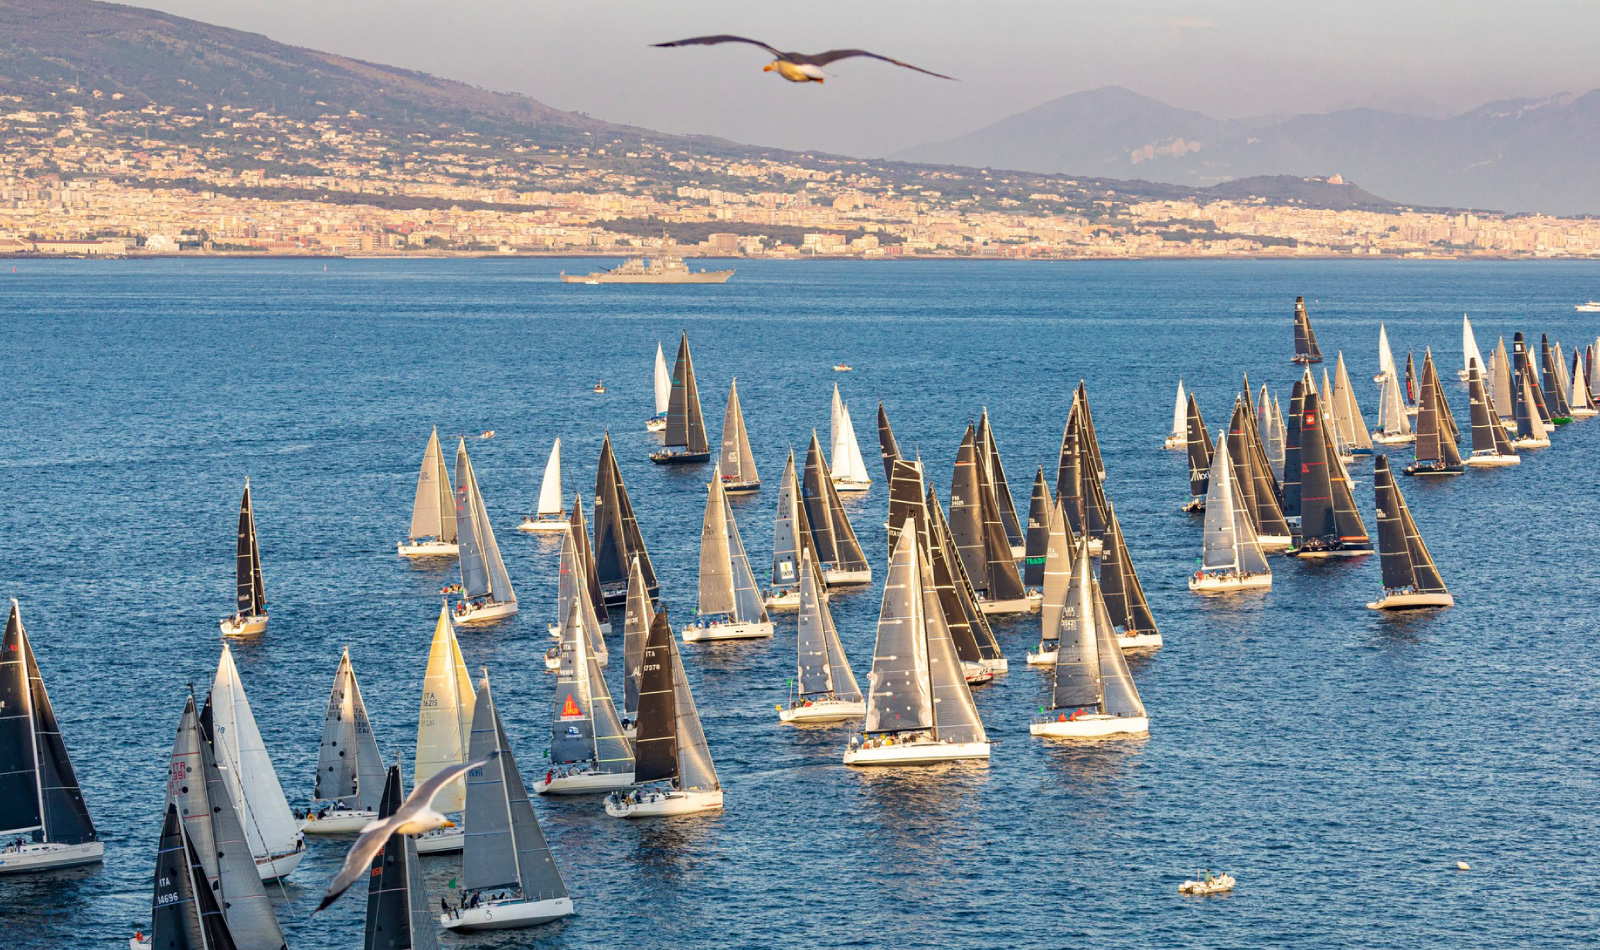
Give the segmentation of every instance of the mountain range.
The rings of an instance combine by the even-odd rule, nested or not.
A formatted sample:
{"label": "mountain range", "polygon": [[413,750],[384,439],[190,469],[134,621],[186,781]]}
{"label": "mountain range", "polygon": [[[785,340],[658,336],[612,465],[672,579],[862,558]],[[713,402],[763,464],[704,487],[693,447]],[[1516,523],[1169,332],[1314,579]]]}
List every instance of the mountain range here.
{"label": "mountain range", "polygon": [[1600,92],[1492,102],[1446,119],[1368,108],[1234,121],[1174,107],[1115,85],[1060,97],[957,138],[914,147],[892,157],[908,161],[1163,181],[1202,187],[1233,179],[1265,175],[1324,176],[1336,173],[1390,199],[1407,204],[1569,214],[1600,214],[1600,178],[1594,161],[1600,154]]}

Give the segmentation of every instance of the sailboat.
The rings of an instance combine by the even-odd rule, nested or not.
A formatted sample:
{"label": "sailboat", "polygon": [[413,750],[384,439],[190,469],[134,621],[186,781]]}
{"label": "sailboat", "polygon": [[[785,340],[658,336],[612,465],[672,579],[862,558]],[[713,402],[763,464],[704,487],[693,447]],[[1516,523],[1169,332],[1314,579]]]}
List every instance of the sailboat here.
{"label": "sailboat", "polygon": [[975,428],[969,423],[957,454],[950,495],[950,524],[952,536],[967,574],[973,580],[979,607],[984,614],[1020,613],[1037,608],[1037,602],[1028,597],[1017,569],[1014,555],[1002,524],[996,489],[989,477],[990,470],[983,457],[987,453],[977,438]]}
{"label": "sailboat", "polygon": [[[419,844],[416,839],[396,833],[390,835],[372,861],[368,878],[368,898],[366,907],[364,948],[371,950],[437,950],[436,917],[428,905],[426,888],[418,858]],[[393,765],[388,770],[379,812],[381,819],[395,814],[404,798],[400,765]]]}
{"label": "sailboat", "polygon": [[1498,339],[1497,349],[1491,358],[1489,370],[1485,378],[1492,398],[1492,402],[1509,431],[1515,432],[1514,412],[1515,396],[1511,380],[1512,374],[1512,366],[1502,337]]}
{"label": "sailboat", "polygon": [[[466,762],[475,698],[471,681],[445,605],[441,605],[429,651],[420,701],[413,773],[413,788],[445,769]],[[464,846],[463,830],[458,823],[416,837],[416,851],[426,854],[459,851]],[[459,815],[464,811],[466,790],[464,779],[456,779],[434,797],[433,807],[442,814]]]}
{"label": "sailboat", "polygon": [[1475,369],[1469,376],[1469,391],[1472,449],[1464,464],[1471,467],[1494,467],[1520,464],[1521,460],[1510,440],[1488,393],[1481,370]]}
{"label": "sailboat", "polygon": [[1291,361],[1299,364],[1322,363],[1322,356],[1305,305],[1303,296],[1297,296],[1295,301],[1294,328],[1295,353]]}
{"label": "sailboat", "polygon": [[1341,351],[1338,355],[1331,393],[1333,404],[1330,410],[1336,419],[1341,437],[1348,447],[1351,455],[1373,455],[1373,443],[1355,396],[1350,378]]}
{"label": "sailboat", "polygon": [[459,442],[456,460],[456,519],[460,534],[460,554],[458,560],[463,595],[454,607],[452,619],[457,626],[487,623],[503,619],[518,612],[517,600],[499,552],[491,524],[463,439]]}
{"label": "sailboat", "polygon": [[1009,545],[1012,560],[1023,558],[1025,551],[1025,537],[994,435],[994,431],[985,407],[981,413],[975,434],[979,460],[984,464],[983,478],[995,499],[1001,527]]}
{"label": "sailboat", "polygon": [[682,626],[681,632],[684,642],[772,637],[774,627],[766,611],[722,484],[719,467],[712,480],[703,521],[700,556],[698,609],[693,623]]}
{"label": "sailboat", "polygon": [[1281,411],[1275,399],[1262,384],[1256,410],[1256,426],[1271,474],[1275,483],[1281,483],[1285,458],[1284,427]]}
{"label": "sailboat", "polygon": [[[1099,586],[1091,579],[1086,539],[1081,539],[1075,557],[1069,592],[1061,618],[1047,710],[1030,724],[1030,735],[1051,738],[1094,739],[1148,734],[1148,717],[1123,656],[1110,632],[1110,621]],[[1227,458],[1219,446],[1217,455]]]}
{"label": "sailboat", "polygon": [[1374,382],[1382,384],[1386,375],[1393,373],[1398,376],[1398,367],[1395,361],[1387,334],[1385,325],[1380,324],[1379,351],[1379,371],[1374,377]]}
{"label": "sailboat", "polygon": [[224,643],[215,678],[202,715],[202,725],[242,826],[262,882],[286,878],[304,858],[306,845],[300,821],[296,819],[287,801],[257,725],[228,644]]}
{"label": "sailboat", "polygon": [[1041,623],[1041,639],[1036,652],[1027,654],[1027,664],[1046,668],[1054,666],[1062,613],[1066,603],[1073,569],[1072,554],[1076,544],[1067,525],[1064,511],[1059,501],[1050,506],[1048,514],[1048,539],[1045,567],[1042,586]]}
{"label": "sailboat", "polygon": [[1405,372],[1403,395],[1406,413],[1410,416],[1415,416],[1418,411],[1417,399],[1419,386],[1419,380],[1412,352],[1408,350]]}
{"label": "sailboat", "polygon": [[1538,400],[1538,394],[1531,384],[1531,373],[1525,364],[1524,354],[1520,352],[1523,344],[1519,333],[1515,344],[1520,351],[1512,385],[1516,430],[1512,445],[1518,450],[1549,447],[1550,441]]}
{"label": "sailboat", "polygon": [[1376,460],[1374,483],[1379,530],[1379,543],[1384,593],[1380,600],[1366,604],[1369,609],[1382,610],[1453,606],[1454,599],[1445,586],[1394,479],[1386,457]]}
{"label": "sailboat", "polygon": [[885,478],[889,479],[892,473],[893,463],[902,457],[898,444],[891,427],[882,402],[878,403],[878,415],[877,419],[880,450],[880,455],[884,466]]}
{"label": "sailboat", "polygon": [[650,454],[651,460],[658,464],[684,464],[708,462],[711,457],[686,331],[681,337],[673,372],[663,449]]}
{"label": "sailboat", "polygon": [[572,915],[574,906],[535,814],[493,699],[487,674],[483,674],[475,701],[469,755],[471,761],[489,760],[466,774],[466,824],[469,829],[462,856],[462,905],[439,918],[440,925],[455,933],[530,927]]}
{"label": "sailboat", "polygon": [[860,546],[835,487],[824,466],[819,441],[813,431],[807,455],[801,495],[812,542],[822,569],[823,578],[829,587],[871,583],[871,567]]}
{"label": "sailboat", "polygon": [[1450,412],[1430,351],[1426,352],[1422,373],[1414,450],[1416,460],[1402,470],[1406,475],[1460,475],[1465,469],[1456,441],[1456,436]]}
{"label": "sailboat", "polygon": [[1087,444],[1092,437],[1083,421],[1082,384],[1075,395],[1059,452],[1057,478],[1055,488],[1057,500],[1063,505],[1069,528],[1073,534],[1088,537],[1091,553],[1097,557],[1102,551],[1104,527],[1103,512],[1098,503],[1101,498],[1097,464]]}
{"label": "sailboat", "polygon": [[[600,623],[592,601],[578,533],[569,526],[562,538],[562,546],[558,570],[558,620],[550,627],[558,639],[564,637],[569,620],[584,634],[589,643],[589,648],[601,666],[608,665],[608,653],[604,635],[609,630],[609,625]],[[559,668],[560,650],[558,646],[547,655],[547,670],[554,671]]]}
{"label": "sailboat", "polygon": [[1246,510],[1253,517],[1260,544],[1269,547],[1285,547],[1291,541],[1291,530],[1282,511],[1279,487],[1273,479],[1253,423],[1254,414],[1244,398],[1236,398],[1235,411],[1231,421],[1227,444],[1237,478],[1236,483]]}
{"label": "sailboat", "polygon": [[725,492],[731,494],[753,493],[760,489],[760,481],[741,409],[737,388],[737,379],[731,382],[724,419],[720,452],[720,478]]}
{"label": "sailboat", "polygon": [[1583,354],[1575,348],[1571,374],[1569,408],[1573,418],[1587,418],[1600,414],[1589,388],[1589,384],[1585,370]]}
{"label": "sailboat", "polygon": [[661,432],[666,429],[672,383],[672,379],[665,362],[662,346],[659,341],[655,358],[653,385],[655,414],[646,422],[646,432]]}
{"label": "sailboat", "polygon": [[1567,404],[1566,389],[1561,383],[1562,363],[1558,356],[1552,350],[1548,334],[1541,334],[1540,370],[1539,374],[1541,394],[1543,401],[1551,416],[1551,421],[1557,425],[1564,425],[1573,421]]}
{"label": "sailboat", "polygon": [[1047,555],[1049,532],[1049,510],[1052,506],[1049,488],[1045,478],[1042,464],[1037,469],[1030,495],[1030,501],[1024,548],[1022,577],[1025,590],[1031,599],[1042,600],[1042,589]]}
{"label": "sailboat", "polygon": [[859,718],[865,715],[866,705],[834,625],[820,578],[807,551],[802,553],[801,598],[797,642],[798,666],[795,687],[787,706],[778,706],[780,723],[829,723]]}
{"label": "sailboat", "polygon": [[1105,551],[1099,581],[1111,624],[1104,631],[1123,650],[1155,649],[1164,644],[1149,607],[1113,506],[1108,505],[1108,524]]}
{"label": "sailboat", "polygon": [[1314,389],[1306,387],[1299,422],[1300,520],[1296,527],[1289,554],[1301,557],[1351,556],[1372,553],[1372,544],[1355,504],[1348,477],[1334,453],[1319,395]]}
{"label": "sailboat", "polygon": [[[791,449],[781,479],[774,530],[773,557],[770,585],[764,593],[764,604],[769,609],[794,609],[800,606],[799,573],[803,551],[812,549],[811,537]],[[816,564],[814,553],[810,563]]]}
{"label": "sailboat", "polygon": [[1210,468],[1213,464],[1213,447],[1195,397],[1191,391],[1188,398],[1186,417],[1187,452],[1189,469],[1190,499],[1183,507],[1184,512],[1204,512],[1208,492],[1208,481]]}
{"label": "sailboat", "polygon": [[313,800],[329,803],[308,815],[304,830],[307,834],[346,834],[359,832],[375,819],[381,800],[385,764],[377,746],[346,646],[341,656],[325,714]]}
{"label": "sailboat", "polygon": [[1189,590],[1206,593],[1270,588],[1272,581],[1271,570],[1257,538],[1253,520],[1245,510],[1230,456],[1219,436],[1209,480],[1200,568],[1189,578]]}
{"label": "sailboat", "polygon": [[247,478],[240,506],[236,552],[236,612],[220,621],[220,626],[223,636],[241,636],[261,633],[266,629],[269,619],[266,608],[261,562],[249,482]]}
{"label": "sailboat", "polygon": [[[612,626],[608,608],[602,594],[598,567],[589,536],[581,495],[575,493],[568,525],[575,544],[576,559],[580,569],[580,575],[587,589],[589,605],[594,610],[599,635],[611,634]],[[552,639],[559,639],[561,634],[559,623],[547,625]]]}
{"label": "sailboat", "polygon": [[624,612],[624,664],[623,671],[624,699],[622,711],[623,731],[631,741],[635,737],[639,703],[639,692],[645,643],[654,620],[654,610],[645,589],[639,562],[636,558],[630,567],[628,595]]}
{"label": "sailboat", "polygon": [[1415,437],[1411,427],[1398,376],[1391,370],[1383,379],[1377,423],[1378,427],[1370,435],[1374,442],[1385,445],[1405,444],[1414,441]]}
{"label": "sailboat", "polygon": [[1173,413],[1173,423],[1172,428],[1165,440],[1163,448],[1168,449],[1182,449],[1187,447],[1187,418],[1186,413],[1187,405],[1184,384],[1181,378],[1178,383]]}
{"label": "sailboat", "polygon": [[959,760],[989,760],[991,748],[957,656],[913,519],[907,518],[896,538],[881,606],[865,724],[862,735],[852,737],[842,761],[848,766],[924,765]]}
{"label": "sailboat", "polygon": [[16,600],[12,598],[0,654],[0,841],[0,875],[101,862],[104,851],[86,806]]}
{"label": "sailboat", "polygon": [[1468,315],[1463,313],[1463,368],[1457,372],[1459,379],[1464,382],[1470,378],[1471,369],[1475,364],[1479,369],[1480,374],[1487,375],[1487,368],[1476,341]]}
{"label": "sailboat", "polygon": [[564,529],[568,523],[562,500],[561,475],[561,442],[558,436],[554,443],[542,479],[537,510],[517,526],[517,530],[527,532],[558,532]]}
{"label": "sailboat", "polygon": [[702,813],[722,809],[723,794],[667,616],[659,611],[654,617],[642,652],[634,771],[635,789],[612,792],[605,801],[606,814],[618,818],[662,817]]}
{"label": "sailboat", "polygon": [[137,935],[129,941],[130,950],[149,950],[155,945],[176,950],[235,950],[237,945],[208,882],[197,851],[178,812],[177,805],[167,801],[153,879],[154,884],[151,900],[151,933],[147,936]]}
{"label": "sailboat", "polygon": [[238,950],[283,950],[285,942],[277,920],[222,773],[204,733],[193,695],[188,696],[170,755],[166,799],[175,806],[196,853],[205,884],[215,898]]}
{"label": "sailboat", "polygon": [[594,501],[594,558],[602,600],[607,608],[621,606],[627,599],[630,564],[635,559],[639,560],[648,596],[654,601],[658,593],[658,583],[607,432],[604,439],[597,468]]}
{"label": "sailboat", "polygon": [[396,545],[400,557],[423,557],[454,556],[458,553],[457,532],[452,489],[435,426],[430,436],[419,473],[408,538]]}
{"label": "sailboat", "polygon": [[837,491],[858,492],[869,490],[872,481],[866,467],[855,433],[847,404],[842,400],[837,383],[832,396],[830,437],[831,479]]}
{"label": "sailboat", "polygon": [[551,765],[544,776],[533,784],[535,794],[577,794],[609,791],[633,784],[634,757],[602,671],[576,615],[568,614],[559,648],[560,668],[556,687],[548,753]]}
{"label": "sailboat", "polygon": [[1552,414],[1543,397],[1543,392],[1540,381],[1540,369],[1535,366],[1522,334],[1519,332],[1514,334],[1513,355],[1514,386],[1516,378],[1520,378],[1527,383],[1525,396],[1530,415],[1536,415],[1547,432],[1555,427]]}

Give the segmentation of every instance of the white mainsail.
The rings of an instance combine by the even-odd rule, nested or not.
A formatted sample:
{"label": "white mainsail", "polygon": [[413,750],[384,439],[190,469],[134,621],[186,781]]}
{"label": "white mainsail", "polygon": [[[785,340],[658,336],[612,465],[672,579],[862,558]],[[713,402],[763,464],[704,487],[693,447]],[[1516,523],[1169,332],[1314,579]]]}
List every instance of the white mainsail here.
{"label": "white mainsail", "polygon": [[831,421],[831,464],[830,475],[835,482],[867,483],[871,482],[853,427],[847,404],[842,400],[837,383],[833,392]]}
{"label": "white mainsail", "polygon": [[1401,387],[1397,374],[1392,368],[1384,376],[1377,423],[1379,432],[1386,436],[1402,436],[1410,433],[1411,429],[1408,416],[1405,410]]}
{"label": "white mainsail", "polygon": [[225,642],[209,698],[212,711],[212,741],[224,782],[237,811],[253,856],[258,860],[294,852],[298,848],[299,826],[290,809],[252,712],[229,647]]}
{"label": "white mainsail", "polygon": [[[441,770],[463,763],[469,745],[475,694],[446,606],[441,607],[428,658],[421,699],[412,785],[419,785]],[[435,796],[434,807],[442,813],[460,812],[464,809],[466,792],[464,779],[457,779]]]}
{"label": "white mainsail", "polygon": [[1468,315],[1463,313],[1463,348],[1464,372],[1469,373],[1473,365],[1478,365],[1480,372],[1487,374],[1486,365],[1477,344]]}
{"label": "white mainsail", "polygon": [[659,342],[655,358],[654,379],[654,392],[655,408],[657,416],[664,416],[668,410],[671,388],[671,375],[665,361],[662,346]]}
{"label": "white mainsail", "polygon": [[1173,425],[1170,434],[1174,439],[1187,439],[1187,428],[1186,395],[1183,381],[1180,377],[1177,388],[1173,414]]}
{"label": "white mainsail", "polygon": [[1345,434],[1348,445],[1355,450],[1370,452],[1372,448],[1371,438],[1357,402],[1341,350],[1336,365],[1336,375],[1333,381],[1333,403],[1341,432]]}
{"label": "white mainsail", "polygon": [[1242,499],[1226,444],[1227,434],[1220,434],[1210,473],[1203,532],[1202,569],[1206,571],[1237,572],[1243,574],[1270,574],[1270,568],[1262,551],[1252,519],[1244,509]]}
{"label": "white mainsail", "polygon": [[469,599],[484,597],[499,603],[515,603],[517,598],[508,577],[465,445],[464,437],[458,444],[456,463],[456,506],[458,523],[465,522],[459,561],[464,596]]}
{"label": "white mainsail", "polygon": [[1385,326],[1380,323],[1379,358],[1379,376],[1390,374],[1398,375],[1398,369],[1390,345]]}
{"label": "white mainsail", "polygon": [[561,484],[560,462],[561,454],[561,442],[559,436],[554,443],[543,475],[537,511],[538,516],[561,516],[564,512]]}

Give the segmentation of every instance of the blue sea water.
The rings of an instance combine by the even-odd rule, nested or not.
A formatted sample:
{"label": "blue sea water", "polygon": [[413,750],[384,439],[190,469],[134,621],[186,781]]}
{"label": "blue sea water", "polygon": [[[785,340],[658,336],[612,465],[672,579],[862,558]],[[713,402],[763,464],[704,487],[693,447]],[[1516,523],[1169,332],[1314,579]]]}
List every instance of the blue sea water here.
{"label": "blue sea water", "polygon": [[[524,774],[537,774],[548,742],[552,682],[540,663],[555,599],[556,544],[511,530],[533,504],[551,440],[563,438],[566,488],[590,496],[600,438],[609,429],[673,618],[692,612],[706,471],[649,465],[652,356],[688,330],[713,438],[735,375],[765,488],[733,503],[757,573],[767,562],[783,455],[826,427],[831,386],[840,384],[875,474],[874,407],[883,400],[905,451],[921,453],[943,498],[962,428],[987,405],[1020,508],[1037,464],[1052,469],[1073,386],[1087,379],[1114,503],[1167,646],[1131,664],[1153,722],[1148,740],[1080,746],[1046,744],[1027,735],[1045,680],[1021,661],[1038,636],[1036,617],[997,625],[1013,670],[975,695],[997,749],[989,766],[870,772],[841,765],[847,728],[793,729],[775,721],[794,662],[794,613],[778,613],[774,640],[682,648],[727,799],[721,815],[629,824],[606,818],[596,797],[535,803],[579,912],[552,927],[441,941],[445,947],[1162,947],[1592,946],[1600,801],[1595,467],[1600,421],[1572,424],[1519,467],[1401,485],[1458,605],[1447,612],[1381,617],[1362,606],[1380,592],[1377,557],[1319,564],[1274,557],[1275,587],[1260,597],[1197,599],[1184,586],[1200,549],[1181,453],[1160,450],[1181,375],[1214,427],[1224,424],[1243,371],[1288,399],[1292,297],[1304,293],[1326,354],[1344,350],[1370,423],[1379,322],[1400,353],[1432,346],[1463,427],[1466,395],[1455,383],[1462,311],[1470,311],[1483,349],[1518,329],[1583,346],[1600,324],[1571,305],[1600,295],[1600,265],[1585,263],[1173,262],[1091,264],[743,262],[725,287],[596,287],[553,282],[585,261],[23,262],[0,271],[0,596],[18,598],[107,854],[103,867],[0,882],[0,948],[116,947],[147,922],[168,750],[189,684],[204,694],[219,654],[216,619],[231,609],[233,523],[244,477],[253,485],[272,618],[269,632],[234,652],[285,789],[297,803],[309,797],[324,704],[341,648],[348,644],[382,750],[411,757],[420,682],[446,571],[397,559],[426,435],[499,434],[468,445],[523,610],[514,621],[462,635],[468,666],[487,668]],[[327,913],[309,915],[345,844],[324,838],[274,899],[293,949],[358,946],[365,900],[361,885]],[[883,571],[885,489],[846,501],[879,583],[833,597],[834,616],[861,679],[869,667]],[[1231,871],[1241,884],[1228,898],[1186,899],[1176,886],[1200,867]],[[459,866],[451,856],[423,860],[434,903]],[[1372,529],[1370,463],[1352,473]]]}

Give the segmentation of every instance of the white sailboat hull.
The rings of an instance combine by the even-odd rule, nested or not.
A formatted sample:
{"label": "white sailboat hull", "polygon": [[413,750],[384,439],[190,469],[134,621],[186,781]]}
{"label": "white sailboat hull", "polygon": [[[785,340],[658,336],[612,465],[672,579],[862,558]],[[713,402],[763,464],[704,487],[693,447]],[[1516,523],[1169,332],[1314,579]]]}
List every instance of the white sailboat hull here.
{"label": "white sailboat hull", "polygon": [[1515,455],[1484,454],[1486,455],[1473,455],[1464,460],[1464,464],[1470,467],[1496,467],[1516,465],[1520,464],[1522,457]]}
{"label": "white sailboat hull", "polygon": [[800,700],[786,708],[779,707],[779,722],[790,724],[829,723],[863,718],[866,713],[866,701],[848,701],[837,699],[825,699],[812,701]]}
{"label": "white sailboat hull", "polygon": [[870,567],[863,570],[854,571],[834,570],[823,570],[824,583],[829,586],[846,586],[866,584],[871,584],[872,574]]}
{"label": "white sailboat hull", "polygon": [[1163,644],[1162,635],[1158,632],[1116,635],[1116,640],[1123,651],[1150,649],[1160,648]]}
{"label": "white sailboat hull", "polygon": [[776,594],[770,592],[765,595],[764,604],[768,610],[789,610],[798,609],[800,605],[800,594],[798,589],[795,589]]}
{"label": "white sailboat hull", "polygon": [[912,742],[850,748],[842,758],[845,765],[859,767],[888,766],[915,766],[966,760],[989,760],[991,753],[991,743],[987,741],[966,743],[953,743],[934,740],[923,740]]}
{"label": "white sailboat hull", "polygon": [[759,480],[746,482],[726,481],[723,484],[723,489],[726,494],[744,494],[755,493],[759,491],[761,483]]}
{"label": "white sailboat hull", "polygon": [[454,557],[459,556],[459,547],[457,543],[434,540],[402,541],[397,544],[397,552],[400,557],[413,558]]}
{"label": "white sailboat hull", "polygon": [[475,605],[466,601],[458,601],[456,608],[452,609],[450,616],[452,624],[457,627],[486,624],[498,621],[514,615],[518,612],[517,602],[489,602],[482,605]]}
{"label": "white sailboat hull", "polygon": [[723,792],[719,789],[712,791],[696,791],[644,792],[635,800],[630,802],[616,793],[608,797],[605,804],[605,810],[610,817],[628,819],[688,815],[719,810],[723,807]]}
{"label": "white sailboat hull", "polygon": [[685,626],[680,630],[684,643],[719,640],[769,638],[774,635],[774,626],[771,621],[743,623],[712,623],[704,626],[696,625]]}
{"label": "white sailboat hull", "polygon": [[837,491],[842,492],[865,492],[869,490],[872,483],[870,479],[857,479],[839,476],[830,476]]}
{"label": "white sailboat hull", "polygon": [[1367,608],[1375,610],[1391,610],[1454,606],[1454,600],[1452,594],[1445,593],[1433,593],[1387,594],[1377,601],[1367,603]]}
{"label": "white sailboat hull", "polygon": [[1168,436],[1163,444],[1163,448],[1169,450],[1182,449],[1186,449],[1187,445],[1187,434],[1173,433]]}
{"label": "white sailboat hull", "polygon": [[560,515],[543,515],[526,519],[516,527],[519,532],[538,533],[544,532],[555,533],[562,531],[568,526],[569,522]]}
{"label": "white sailboat hull", "polygon": [[1013,614],[1026,613],[1039,610],[1042,601],[1026,597],[993,601],[979,598],[976,602],[981,612],[986,616],[990,615]]}
{"label": "white sailboat hull", "polygon": [[1188,583],[1189,590],[1201,593],[1222,593],[1249,590],[1269,589],[1272,584],[1272,574],[1232,575],[1203,574],[1191,576]]}
{"label": "white sailboat hull", "polygon": [[242,616],[236,619],[230,616],[223,618],[220,622],[220,629],[223,636],[241,636],[258,634],[265,631],[269,618],[267,614]]}
{"label": "white sailboat hull", "polygon": [[995,676],[995,671],[986,665],[981,663],[966,661],[962,661],[961,665],[964,679],[969,686],[982,685],[992,682]]}
{"label": "white sailboat hull", "polygon": [[264,882],[270,882],[288,877],[295,869],[307,853],[303,838],[296,849],[276,855],[266,855],[254,858],[259,878]]}
{"label": "white sailboat hull", "polygon": [[633,773],[610,773],[597,771],[591,768],[562,771],[552,769],[534,783],[532,788],[535,793],[543,795],[590,794],[625,789],[633,785]]}
{"label": "white sailboat hull", "polygon": [[1547,437],[1539,438],[1526,437],[1522,438],[1513,439],[1511,443],[1513,447],[1519,450],[1523,450],[1537,448],[1546,448],[1550,446],[1551,442]]}
{"label": "white sailboat hull", "polygon": [[574,905],[569,897],[539,901],[508,900],[483,903],[474,908],[456,911],[440,917],[440,925],[451,932],[468,932],[522,928],[548,923],[572,915]]}
{"label": "white sailboat hull", "polygon": [[1371,432],[1371,439],[1376,443],[1384,445],[1398,445],[1414,443],[1416,437],[1414,433],[1408,433],[1386,434],[1380,431]]}
{"label": "white sailboat hull", "polygon": [[1130,737],[1148,735],[1149,722],[1147,717],[1117,717],[1100,714],[1088,714],[1073,719],[1061,717],[1054,720],[1038,721],[1030,724],[1030,734],[1037,737],[1077,739],[1100,739],[1116,737]]}
{"label": "white sailboat hull", "polygon": [[1041,643],[1039,652],[1031,652],[1027,654],[1027,665],[1043,668],[1054,667],[1057,657],[1057,649],[1053,647],[1047,649],[1045,644]]}
{"label": "white sailboat hull", "polygon": [[1600,410],[1589,408],[1580,408],[1574,407],[1569,409],[1569,416],[1575,419],[1582,418],[1589,418],[1600,414]]}
{"label": "white sailboat hull", "polygon": [[1257,540],[1258,544],[1264,549],[1281,549],[1289,547],[1292,542],[1292,536],[1264,535],[1258,535]]}
{"label": "white sailboat hull", "polygon": [[437,854],[458,852],[464,849],[464,830],[459,822],[452,826],[436,829],[413,838],[417,854]]}
{"label": "white sailboat hull", "polygon": [[77,844],[69,844],[54,842],[26,843],[18,849],[0,852],[0,875],[23,873],[102,862],[104,853],[104,844],[98,840]]}
{"label": "white sailboat hull", "polygon": [[308,818],[303,828],[305,834],[332,835],[357,834],[378,818],[376,811],[364,810],[337,809],[320,818]]}

